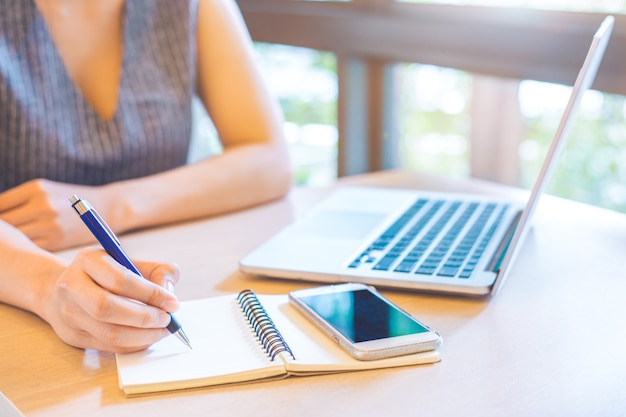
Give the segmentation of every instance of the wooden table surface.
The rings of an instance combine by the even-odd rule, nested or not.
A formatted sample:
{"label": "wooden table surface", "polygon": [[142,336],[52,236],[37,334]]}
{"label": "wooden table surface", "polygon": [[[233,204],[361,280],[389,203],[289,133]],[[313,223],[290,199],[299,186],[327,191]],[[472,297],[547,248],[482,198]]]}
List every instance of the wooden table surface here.
{"label": "wooden table surface", "polygon": [[[199,389],[126,399],[118,388],[114,354],[70,348],[58,339],[48,326],[36,316],[5,305],[0,305],[0,390],[27,416],[151,416],[368,416],[395,415],[452,416],[626,416],[626,277],[624,271],[626,248],[626,215],[546,196],[537,209],[532,230],[504,287],[496,297],[477,299],[382,290],[384,294],[442,334],[441,362],[433,365],[289,379],[262,383]],[[525,192],[476,180],[455,180],[394,171],[344,178],[331,187],[294,189],[285,200],[224,216],[123,235],[122,242],[133,258],[178,262],[183,276],[176,290],[181,301],[229,293],[250,287],[259,293],[283,293],[317,284],[287,281],[244,275],[238,271],[238,259],[299,216],[336,187],[352,184],[459,191],[524,197]],[[62,256],[71,257],[76,250],[62,252]]]}

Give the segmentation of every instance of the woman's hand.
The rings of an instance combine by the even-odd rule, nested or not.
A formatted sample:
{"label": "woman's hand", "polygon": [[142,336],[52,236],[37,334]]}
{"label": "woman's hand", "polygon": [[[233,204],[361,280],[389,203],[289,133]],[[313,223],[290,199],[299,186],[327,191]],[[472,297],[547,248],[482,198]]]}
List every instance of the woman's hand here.
{"label": "woman's hand", "polygon": [[78,194],[82,197],[89,197],[96,201],[99,207],[102,203],[101,192],[94,193],[95,187],[90,187],[67,184],[41,179],[30,181],[0,194],[0,219],[18,229],[41,248],[52,251],[56,251],[69,247],[94,242],[94,239],[71,207],[68,199],[74,194]]}
{"label": "woman's hand", "polygon": [[136,265],[145,278],[138,276],[116,262],[101,249],[86,249],[79,252],[73,261],[48,289],[47,294],[42,301],[43,309],[40,314],[53,328],[60,338],[70,345],[81,348],[90,348],[121,353],[144,349],[169,334],[165,327],[170,323],[170,316],[166,313],[175,311],[179,305],[175,296],[164,288],[177,282],[179,274],[176,265],[150,262],[137,262]]}

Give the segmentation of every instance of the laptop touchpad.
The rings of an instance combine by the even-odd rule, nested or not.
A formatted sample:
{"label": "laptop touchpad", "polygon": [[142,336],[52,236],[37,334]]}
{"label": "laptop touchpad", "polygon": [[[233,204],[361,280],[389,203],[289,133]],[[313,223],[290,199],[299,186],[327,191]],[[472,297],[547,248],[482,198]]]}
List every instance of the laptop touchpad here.
{"label": "laptop touchpad", "polygon": [[297,234],[313,236],[324,237],[347,239],[360,239],[364,237],[386,217],[386,214],[381,214],[357,212],[323,210],[313,215],[295,227],[294,232]]}

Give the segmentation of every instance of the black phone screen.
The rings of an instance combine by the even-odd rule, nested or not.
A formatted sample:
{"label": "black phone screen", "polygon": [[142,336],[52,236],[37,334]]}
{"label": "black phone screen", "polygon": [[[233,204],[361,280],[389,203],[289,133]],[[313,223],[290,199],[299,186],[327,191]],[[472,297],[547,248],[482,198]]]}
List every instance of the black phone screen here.
{"label": "black phone screen", "polygon": [[308,306],[347,338],[355,343],[425,332],[430,331],[407,314],[381,299],[366,289],[360,290],[332,293],[300,297],[301,301]]}

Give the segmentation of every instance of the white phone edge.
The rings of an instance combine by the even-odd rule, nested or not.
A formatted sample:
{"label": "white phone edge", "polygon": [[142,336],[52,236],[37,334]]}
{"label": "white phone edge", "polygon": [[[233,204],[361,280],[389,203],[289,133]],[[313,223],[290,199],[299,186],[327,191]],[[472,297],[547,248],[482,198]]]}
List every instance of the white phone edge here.
{"label": "white phone edge", "polygon": [[[352,356],[359,360],[374,360],[434,350],[443,343],[440,335],[425,324],[392,302],[377,291],[374,287],[358,283],[343,283],[292,291],[289,295],[289,301],[301,312]],[[325,293],[354,291],[362,289],[368,290],[388,304],[410,317],[428,330],[427,332],[370,341],[354,343],[344,336],[323,318],[301,301],[298,297],[325,294]]]}

